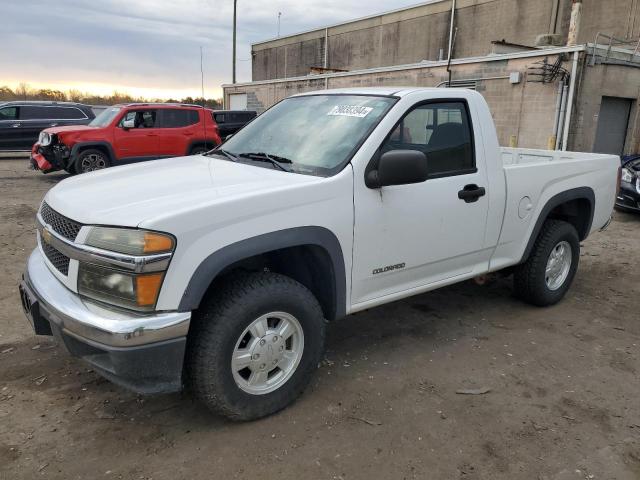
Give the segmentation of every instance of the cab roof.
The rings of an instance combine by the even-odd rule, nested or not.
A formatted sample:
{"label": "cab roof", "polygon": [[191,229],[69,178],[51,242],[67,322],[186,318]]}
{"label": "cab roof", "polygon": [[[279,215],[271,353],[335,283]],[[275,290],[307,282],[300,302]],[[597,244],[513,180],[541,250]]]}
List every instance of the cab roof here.
{"label": "cab roof", "polygon": [[[321,90],[301,93],[293,96],[302,96],[324,94],[335,94],[369,95],[388,96],[401,97],[416,91],[435,91],[442,92],[443,88],[435,88],[398,86],[400,87],[381,87],[349,88],[345,88]],[[461,89],[455,89],[459,91]]]}

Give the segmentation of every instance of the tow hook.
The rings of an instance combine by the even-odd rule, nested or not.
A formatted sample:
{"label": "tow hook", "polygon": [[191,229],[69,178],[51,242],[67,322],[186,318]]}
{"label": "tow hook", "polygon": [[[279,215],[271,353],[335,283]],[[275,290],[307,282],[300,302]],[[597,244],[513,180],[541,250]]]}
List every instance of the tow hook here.
{"label": "tow hook", "polygon": [[605,225],[602,226],[599,231],[601,232],[606,230],[608,228],[612,221],[613,217],[613,215],[611,215],[605,224]]}

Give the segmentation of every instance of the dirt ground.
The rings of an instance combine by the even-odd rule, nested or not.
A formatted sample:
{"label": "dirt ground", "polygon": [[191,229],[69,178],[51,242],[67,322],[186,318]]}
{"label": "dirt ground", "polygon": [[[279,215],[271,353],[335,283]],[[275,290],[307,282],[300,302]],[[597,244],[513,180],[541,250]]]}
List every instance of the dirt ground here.
{"label": "dirt ground", "polygon": [[[509,279],[481,287],[469,282],[351,316],[330,326],[326,358],[305,395],[290,408],[265,420],[242,424],[231,423],[209,413],[186,394],[150,397],[136,396],[105,381],[46,337],[34,337],[21,311],[16,289],[28,254],[35,245],[34,216],[42,195],[65,175],[45,175],[26,170],[26,161],[0,160],[0,479],[230,479],[234,478],[329,479],[640,479],[640,216],[618,213],[608,231],[594,235],[584,243],[578,275],[565,301],[547,310],[528,306],[512,297]],[[483,395],[456,395],[457,389],[492,389]]]}

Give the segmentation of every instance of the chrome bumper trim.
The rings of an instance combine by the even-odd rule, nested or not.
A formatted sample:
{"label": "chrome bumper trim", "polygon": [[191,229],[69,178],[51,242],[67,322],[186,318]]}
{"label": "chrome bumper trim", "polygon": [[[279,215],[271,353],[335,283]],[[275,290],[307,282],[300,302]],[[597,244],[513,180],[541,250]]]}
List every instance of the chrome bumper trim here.
{"label": "chrome bumper trim", "polygon": [[83,262],[125,269],[136,273],[165,271],[168,267],[172,253],[166,253],[140,256],[123,254],[105,250],[87,245],[78,244],[67,239],[55,232],[51,226],[45,223],[39,212],[37,213],[37,225],[42,241],[46,242],[63,254],[70,258]]}
{"label": "chrome bumper trim", "polygon": [[186,336],[189,328],[191,312],[163,312],[152,314],[140,314],[113,309],[88,301],[67,289],[49,270],[39,249],[35,249],[29,258],[25,275],[25,281],[41,306],[48,313],[47,318],[56,324],[65,332],[77,338],[88,340],[112,347],[122,347],[143,345]]}

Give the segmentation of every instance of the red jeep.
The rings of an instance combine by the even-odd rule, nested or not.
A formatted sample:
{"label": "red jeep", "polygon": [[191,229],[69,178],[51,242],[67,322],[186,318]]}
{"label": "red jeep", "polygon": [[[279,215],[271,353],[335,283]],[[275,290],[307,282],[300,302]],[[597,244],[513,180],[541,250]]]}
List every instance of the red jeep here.
{"label": "red jeep", "polygon": [[33,146],[31,154],[31,165],[45,173],[63,169],[70,173],[83,173],[108,167],[146,160],[197,154],[208,150],[221,143],[217,125],[213,118],[211,110],[195,105],[139,103],[135,104],[117,105],[105,110],[86,126],[68,126],[47,128],[41,132],[38,141]]}

